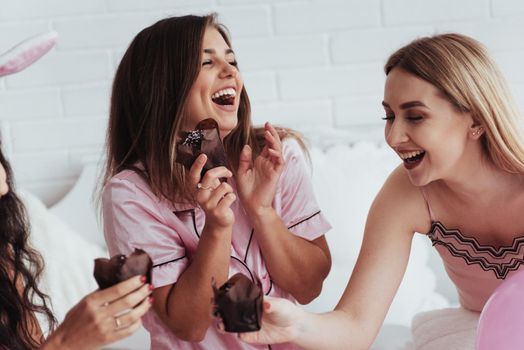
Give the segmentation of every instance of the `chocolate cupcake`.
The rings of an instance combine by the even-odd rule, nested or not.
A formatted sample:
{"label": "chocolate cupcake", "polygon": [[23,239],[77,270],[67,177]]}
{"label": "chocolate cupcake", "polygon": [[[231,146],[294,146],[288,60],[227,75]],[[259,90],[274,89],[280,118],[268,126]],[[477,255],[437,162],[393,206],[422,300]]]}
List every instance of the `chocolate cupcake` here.
{"label": "chocolate cupcake", "polygon": [[218,123],[212,118],[202,120],[198,123],[195,130],[188,132],[180,132],[177,138],[176,162],[182,164],[188,171],[198,156],[203,153],[207,155],[207,160],[201,174],[202,178],[207,170],[220,166],[224,166],[230,169],[228,158],[219,134]]}
{"label": "chocolate cupcake", "polygon": [[228,280],[218,289],[213,285],[214,294],[215,316],[221,317],[226,332],[234,332],[236,333],[258,331],[261,327],[261,320],[263,309],[263,293],[261,284],[259,280],[255,284],[247,277],[241,273],[237,273]]}
{"label": "chocolate cupcake", "polygon": [[95,259],[94,272],[94,277],[98,284],[100,289],[104,289],[126,280],[134,276],[143,275],[147,277],[147,283],[151,283],[152,260],[146,252],[140,249],[135,249],[134,252],[127,257],[122,254],[113,256],[111,259],[103,258],[99,258]]}

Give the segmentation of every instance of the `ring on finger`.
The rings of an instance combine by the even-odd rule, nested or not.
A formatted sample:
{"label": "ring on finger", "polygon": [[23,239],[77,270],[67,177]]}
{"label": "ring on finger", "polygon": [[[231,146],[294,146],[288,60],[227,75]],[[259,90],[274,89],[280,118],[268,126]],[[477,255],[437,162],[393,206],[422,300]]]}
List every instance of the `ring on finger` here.
{"label": "ring on finger", "polygon": [[211,190],[214,189],[210,186],[205,186],[201,183],[198,183],[197,186],[197,190],[203,189],[204,190]]}
{"label": "ring on finger", "polygon": [[120,329],[122,327],[122,323],[120,319],[120,318],[115,316],[114,318],[115,322],[116,330]]}

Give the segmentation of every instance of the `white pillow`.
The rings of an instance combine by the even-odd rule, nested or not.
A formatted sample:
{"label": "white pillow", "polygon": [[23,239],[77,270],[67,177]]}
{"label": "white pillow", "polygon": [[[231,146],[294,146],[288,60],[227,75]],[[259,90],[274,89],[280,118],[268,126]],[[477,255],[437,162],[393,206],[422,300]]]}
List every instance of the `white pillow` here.
{"label": "white pillow", "polygon": [[94,204],[94,190],[97,186],[99,172],[97,160],[87,158],[83,160],[84,165],[82,171],[73,188],[58,202],[48,209],[49,211],[61,219],[66,224],[82,236],[85,240],[105,248],[106,245],[103,233],[99,225]]}
{"label": "white pillow", "polygon": [[35,249],[42,254],[45,264],[45,269],[41,287],[51,298],[53,310],[57,319],[61,322],[68,310],[87,294],[98,288],[93,276],[94,259],[98,257],[107,257],[107,252],[100,247],[85,240],[66,224],[50,212],[38,198],[28,192],[20,191],[20,196],[27,210],[31,226],[30,240]]}
{"label": "white pillow", "polygon": [[[342,145],[333,147],[325,151],[315,147],[310,150],[313,170],[313,186],[321,208],[334,228],[325,235],[331,250],[333,264],[332,269],[324,284],[321,296],[306,307],[313,311],[326,311],[334,308],[343,293],[357,259],[363,236],[365,222],[369,208],[374,198],[389,174],[400,162],[393,152],[387,147],[368,142],[360,142],[352,146]],[[385,323],[409,326],[412,318],[417,312],[449,306],[447,300],[435,291],[436,282],[434,273],[428,266],[430,244],[424,236],[416,235],[413,241],[410,260],[402,283],[386,317]]]}

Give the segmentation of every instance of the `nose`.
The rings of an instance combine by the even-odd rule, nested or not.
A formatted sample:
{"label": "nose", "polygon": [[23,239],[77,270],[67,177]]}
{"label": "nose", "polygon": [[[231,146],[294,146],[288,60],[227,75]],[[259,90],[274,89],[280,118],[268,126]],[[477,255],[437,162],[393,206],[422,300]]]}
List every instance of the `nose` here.
{"label": "nose", "polygon": [[237,68],[226,61],[222,61],[222,64],[219,76],[221,77],[219,78],[227,78],[236,77],[238,73],[238,72]]}
{"label": "nose", "polygon": [[394,148],[408,141],[409,137],[402,122],[400,121],[394,120],[391,122],[386,124],[385,131],[385,137],[386,141],[390,147]]}

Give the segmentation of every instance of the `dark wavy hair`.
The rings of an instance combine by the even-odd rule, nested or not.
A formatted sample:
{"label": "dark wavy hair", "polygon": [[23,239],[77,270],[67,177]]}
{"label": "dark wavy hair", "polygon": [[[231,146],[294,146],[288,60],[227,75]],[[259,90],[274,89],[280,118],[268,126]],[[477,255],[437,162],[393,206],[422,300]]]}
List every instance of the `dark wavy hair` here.
{"label": "dark wavy hair", "polygon": [[0,146],[0,162],[6,173],[6,180],[9,187],[9,192],[0,197],[0,349],[19,350],[34,349],[40,346],[44,339],[34,339],[34,331],[38,324],[35,315],[39,313],[45,317],[49,326],[49,331],[55,328],[56,320],[51,312],[48,297],[38,287],[38,283],[43,271],[43,261],[39,253],[29,246],[28,239],[30,229],[25,209],[22,203],[15,193],[11,167],[4,156]]}

